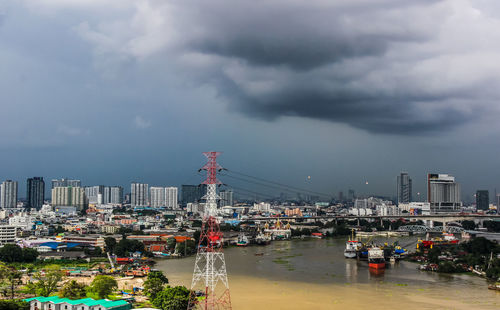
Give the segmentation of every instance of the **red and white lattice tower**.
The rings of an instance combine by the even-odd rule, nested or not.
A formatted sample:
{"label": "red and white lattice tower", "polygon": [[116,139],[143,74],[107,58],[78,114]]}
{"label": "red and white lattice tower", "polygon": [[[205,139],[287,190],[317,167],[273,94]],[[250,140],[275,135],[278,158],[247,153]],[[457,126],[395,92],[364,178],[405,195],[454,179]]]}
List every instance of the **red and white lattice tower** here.
{"label": "red and white lattice tower", "polygon": [[216,158],[221,152],[203,152],[208,161],[202,169],[207,171],[207,179],[201,184],[206,184],[207,188],[207,193],[203,198],[206,202],[203,221],[193,275],[191,287],[192,295],[196,291],[200,290],[205,294],[204,298],[200,298],[188,306],[188,309],[231,309],[230,293],[229,288],[224,254],[222,248],[222,234],[216,218],[217,214],[217,185],[221,183],[216,179],[217,171],[222,168],[217,164]]}

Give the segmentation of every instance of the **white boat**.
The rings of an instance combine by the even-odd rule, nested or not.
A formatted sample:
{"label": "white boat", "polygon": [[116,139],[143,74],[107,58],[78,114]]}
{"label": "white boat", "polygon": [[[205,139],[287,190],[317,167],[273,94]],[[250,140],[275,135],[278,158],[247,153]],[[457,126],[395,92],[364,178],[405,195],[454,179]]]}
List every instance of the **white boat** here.
{"label": "white boat", "polygon": [[344,251],[344,256],[347,258],[356,258],[357,256],[357,252],[361,247],[362,246],[361,242],[355,239],[354,236],[354,230],[352,233],[352,237],[347,241],[346,242],[346,247]]}

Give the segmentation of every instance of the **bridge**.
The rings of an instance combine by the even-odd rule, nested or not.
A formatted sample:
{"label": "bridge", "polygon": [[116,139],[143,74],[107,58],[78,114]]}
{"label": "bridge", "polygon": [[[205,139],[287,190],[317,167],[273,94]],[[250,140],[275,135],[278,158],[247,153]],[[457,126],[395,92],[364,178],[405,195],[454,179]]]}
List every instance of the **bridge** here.
{"label": "bridge", "polygon": [[[293,222],[307,220],[329,220],[333,221],[344,220],[357,220],[359,225],[359,219],[372,220],[379,220],[382,225],[383,220],[393,220],[404,219],[412,222],[420,220],[424,222],[425,225],[407,225],[410,226],[414,226],[427,227],[437,232],[443,231],[443,227],[456,227],[448,225],[451,223],[458,223],[465,220],[473,221],[481,226],[485,220],[500,220],[500,215],[467,214],[444,214],[422,215],[414,215],[403,214],[399,215],[389,215],[385,216],[375,215],[367,215],[363,216],[351,215],[328,215],[303,217],[257,217],[245,219],[243,220],[256,222],[265,221],[275,221],[278,219]],[[439,222],[444,223],[442,227],[438,226],[434,227],[434,222]],[[422,229],[420,228],[411,228],[414,229]]]}
{"label": "bridge", "polygon": [[407,226],[403,226],[399,227],[397,231],[407,232],[420,233],[434,232],[438,233],[442,232],[455,233],[461,233],[465,231],[462,227],[458,226],[438,226],[432,227],[421,225],[405,225]]}

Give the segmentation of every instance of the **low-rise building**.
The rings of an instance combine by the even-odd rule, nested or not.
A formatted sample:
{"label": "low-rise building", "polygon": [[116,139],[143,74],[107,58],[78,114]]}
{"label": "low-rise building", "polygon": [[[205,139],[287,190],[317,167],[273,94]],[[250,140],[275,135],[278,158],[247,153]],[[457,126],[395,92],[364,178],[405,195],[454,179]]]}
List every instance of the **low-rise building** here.
{"label": "low-rise building", "polygon": [[16,228],[15,226],[7,225],[0,225],[0,245],[1,245],[9,243],[14,243],[16,238]]}

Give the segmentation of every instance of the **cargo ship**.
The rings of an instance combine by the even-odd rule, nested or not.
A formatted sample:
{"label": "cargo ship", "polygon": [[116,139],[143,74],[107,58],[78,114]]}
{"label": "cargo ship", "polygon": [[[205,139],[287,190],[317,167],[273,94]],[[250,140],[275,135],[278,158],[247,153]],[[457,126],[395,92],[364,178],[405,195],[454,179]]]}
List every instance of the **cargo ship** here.
{"label": "cargo ship", "polygon": [[439,246],[443,246],[454,245],[459,243],[459,241],[453,234],[449,233],[443,233],[443,237],[441,238],[433,238],[429,240],[419,240],[417,243],[417,249],[421,248],[419,247],[426,248],[431,248],[436,245]]}
{"label": "cargo ship", "polygon": [[369,268],[378,269],[385,269],[385,261],[384,252],[381,248],[377,247],[373,247],[368,250],[368,260]]}

